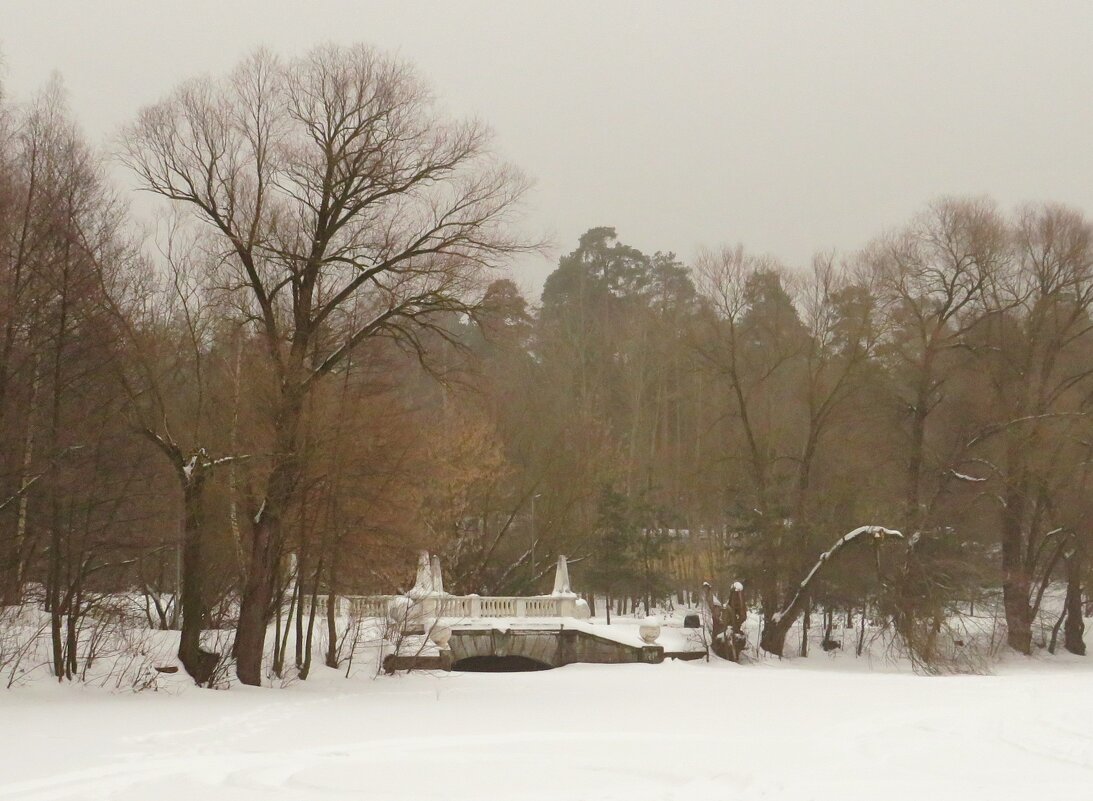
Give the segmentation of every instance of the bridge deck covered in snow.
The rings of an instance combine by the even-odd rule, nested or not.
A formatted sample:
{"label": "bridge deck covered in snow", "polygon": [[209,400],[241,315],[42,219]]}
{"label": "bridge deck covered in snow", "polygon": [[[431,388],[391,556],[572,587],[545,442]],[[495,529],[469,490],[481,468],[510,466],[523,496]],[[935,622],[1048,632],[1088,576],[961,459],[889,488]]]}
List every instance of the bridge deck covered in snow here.
{"label": "bridge deck covered in snow", "polygon": [[571,590],[565,556],[559,557],[553,591],[550,595],[526,597],[502,596],[456,596],[445,593],[439,559],[422,553],[415,585],[406,595],[345,598],[349,613],[359,617],[384,617],[403,646],[407,634],[419,636],[409,649],[401,648],[384,661],[388,671],[413,668],[454,669],[499,659],[521,660],[539,667],[556,667],[577,662],[608,663],[660,663],[666,658],[696,659],[706,653],[701,630],[674,626],[666,627],[653,620],[625,620],[608,625],[591,622],[587,604]]}

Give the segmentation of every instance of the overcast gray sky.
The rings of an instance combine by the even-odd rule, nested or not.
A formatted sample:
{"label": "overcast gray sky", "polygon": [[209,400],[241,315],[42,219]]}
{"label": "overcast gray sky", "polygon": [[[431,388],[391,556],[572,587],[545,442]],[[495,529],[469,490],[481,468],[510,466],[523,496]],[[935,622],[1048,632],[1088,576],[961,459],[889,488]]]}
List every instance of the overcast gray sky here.
{"label": "overcast gray sky", "polygon": [[537,291],[560,252],[571,251],[580,233],[594,225],[615,225],[622,240],[646,250],[673,250],[689,260],[700,246],[734,242],[803,265],[816,249],[852,250],[940,194],[993,194],[1006,208],[1025,200],[1058,200],[1093,211],[1093,4],[1034,2],[689,3],[552,2],[396,2],[100,0],[96,2],[0,0],[0,43],[9,94],[25,98],[58,70],[67,84],[73,109],[93,140],[104,141],[146,104],[193,74],[223,72],[259,44],[291,56],[320,41],[363,41],[397,52],[417,64],[451,112],[478,115],[494,127],[500,151],[537,181],[528,208],[528,228],[551,235],[556,250],[520,265],[520,283]]}

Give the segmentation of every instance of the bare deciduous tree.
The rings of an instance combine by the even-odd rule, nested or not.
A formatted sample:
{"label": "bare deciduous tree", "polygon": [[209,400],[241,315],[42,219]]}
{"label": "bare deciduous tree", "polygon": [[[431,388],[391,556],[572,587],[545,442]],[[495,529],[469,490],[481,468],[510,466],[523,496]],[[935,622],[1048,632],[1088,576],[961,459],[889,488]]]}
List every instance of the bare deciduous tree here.
{"label": "bare deciduous tree", "polygon": [[[474,313],[480,272],[526,246],[505,230],[526,184],[518,173],[489,159],[487,130],[477,123],[453,123],[435,114],[426,88],[405,64],[361,46],[348,48],[326,46],[286,63],[259,51],[226,79],[190,81],[162,102],[145,109],[127,132],[124,158],[149,190],[188,207],[220,236],[230,256],[230,279],[247,290],[249,311],[263,339],[276,377],[278,396],[271,415],[273,455],[253,525],[236,645],[238,676],[246,684],[260,684],[262,653],[275,577],[283,549],[282,518],[298,478],[298,437],[307,394],[360,344],[372,337],[393,337],[415,350],[438,312]],[[330,348],[316,354],[315,339],[323,329],[332,331]],[[346,315],[355,306],[367,314]]]}

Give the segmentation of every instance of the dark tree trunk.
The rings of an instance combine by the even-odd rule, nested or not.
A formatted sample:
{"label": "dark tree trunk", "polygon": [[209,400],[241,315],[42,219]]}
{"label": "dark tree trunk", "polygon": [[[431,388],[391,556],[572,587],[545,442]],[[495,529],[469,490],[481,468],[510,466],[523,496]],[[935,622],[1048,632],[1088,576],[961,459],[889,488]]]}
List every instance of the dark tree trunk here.
{"label": "dark tree trunk", "polygon": [[309,611],[303,664],[299,669],[299,675],[302,680],[306,680],[309,675],[313,657],[313,641],[317,607],[317,595],[313,592],[310,597]]}
{"label": "dark tree trunk", "polygon": [[336,582],[336,559],[331,557],[328,578],[328,589],[326,609],[326,618],[328,639],[325,663],[328,667],[335,669],[339,668],[338,659],[338,639],[336,621],[337,605]]}
{"label": "dark tree trunk", "polygon": [[303,623],[304,609],[304,590],[303,581],[305,570],[306,550],[304,546],[305,534],[301,526],[301,543],[297,560],[297,569],[295,582],[296,586],[296,606],[294,656],[296,668],[298,672],[302,669],[304,658],[304,627]]}
{"label": "dark tree trunk", "polygon": [[65,677],[72,680],[78,674],[78,641],[79,601],[70,597],[66,602],[65,606],[67,611],[66,622],[65,663]]}
{"label": "dark tree trunk", "polygon": [[183,476],[184,513],[182,559],[182,583],[181,592],[182,624],[178,656],[187,672],[198,686],[205,686],[211,679],[219,661],[219,655],[201,649],[201,635],[207,622],[208,612],[205,596],[204,577],[206,567],[203,551],[203,533],[202,508],[205,477],[194,459],[189,477]]}
{"label": "dark tree trunk", "polygon": [[801,657],[808,657],[808,641],[811,622],[811,602],[806,600],[802,621],[800,652]]}
{"label": "dark tree trunk", "polygon": [[275,443],[278,457],[269,475],[265,497],[253,523],[251,548],[241,601],[235,645],[238,678],[244,684],[259,686],[261,682],[265,639],[282,551],[282,516],[291,496],[296,477],[297,434],[302,414],[303,389],[298,386],[294,388],[283,387],[280,413],[277,418]]}
{"label": "dark tree trunk", "polygon": [[[908,468],[905,525],[909,532],[914,533],[921,524],[921,490],[925,443],[925,437],[928,414],[929,395],[927,386],[924,384],[919,387],[912,416]],[[923,370],[924,382],[929,380],[929,368]]]}
{"label": "dark tree trunk", "polygon": [[[275,675],[279,678],[283,677],[289,635],[293,624],[293,618],[297,608],[300,594],[299,582],[295,582],[290,597],[290,603],[287,616],[284,621],[283,632],[280,627],[281,615],[280,607],[277,611],[278,630],[281,637],[280,643],[275,645],[274,670]],[[277,593],[277,598],[283,598],[283,590]]]}
{"label": "dark tree trunk", "polygon": [[786,636],[800,609],[790,609],[792,617],[779,617],[777,612],[764,622],[760,638],[760,647],[769,653],[781,657],[784,651]]}
{"label": "dark tree trunk", "polygon": [[835,648],[839,647],[839,643],[833,639],[834,618],[835,616],[834,611],[825,607],[824,616],[824,631],[823,635],[822,646],[825,651],[829,651]]}
{"label": "dark tree trunk", "polygon": [[53,505],[50,538],[47,602],[50,619],[51,643],[54,674],[59,680],[65,678],[62,635],[61,568],[62,561],[61,552],[60,516],[58,506],[58,502],[55,498],[51,500]]}
{"label": "dark tree trunk", "polygon": [[248,568],[243,590],[234,648],[237,662],[237,676],[242,683],[257,686],[261,684],[262,666],[268,612],[273,596],[274,567],[272,556],[275,522],[263,512],[253,527],[253,538]]}
{"label": "dark tree trunk", "polygon": [[797,592],[785,608],[771,616],[764,624],[760,639],[760,648],[776,656],[783,656],[786,637],[795,620],[809,605],[809,594],[812,582],[823,572],[823,568],[843,550],[847,545],[860,539],[869,539],[876,548],[882,539],[889,537],[903,538],[901,533],[875,526],[867,526],[858,528],[836,541],[827,551],[822,554],[806,578],[799,584]]}
{"label": "dark tree trunk", "polygon": [[[54,671],[59,680],[65,677],[64,650],[61,631],[63,610],[61,601],[63,568],[61,499],[58,494],[61,488],[54,487],[50,500],[51,517],[47,600],[51,617],[51,636]],[[57,452],[60,442],[62,387],[62,358],[66,340],[68,304],[68,262],[66,258],[64,263],[59,325],[53,356],[52,375],[52,395],[49,442],[51,451]]]}
{"label": "dark tree trunk", "polygon": [[320,556],[314,572],[313,581],[311,589],[308,616],[303,663],[299,668],[299,675],[302,680],[306,680],[310,672],[313,656],[313,643],[315,624],[317,613],[317,602],[319,587],[319,581],[323,568],[323,558]]}
{"label": "dark tree trunk", "polygon": [[1064,647],[1071,653],[1084,656],[1086,652],[1084,640],[1084,627],[1082,601],[1082,576],[1084,565],[1084,553],[1080,546],[1075,548],[1073,552],[1066,562],[1068,584],[1065,599]]}
{"label": "dark tree trunk", "polygon": [[1007,625],[1007,642],[1011,648],[1028,656],[1031,652],[1031,620],[1030,597],[1031,581],[1025,560],[1023,528],[1025,507],[1025,493],[1023,487],[1012,484],[1007,487],[1001,528],[1002,542],[1003,602]]}

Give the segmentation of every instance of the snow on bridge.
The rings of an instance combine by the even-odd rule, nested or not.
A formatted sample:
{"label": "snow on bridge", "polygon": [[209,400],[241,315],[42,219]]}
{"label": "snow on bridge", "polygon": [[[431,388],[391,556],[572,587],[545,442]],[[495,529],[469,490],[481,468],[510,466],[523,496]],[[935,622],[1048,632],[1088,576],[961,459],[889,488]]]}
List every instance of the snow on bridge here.
{"label": "snow on bridge", "polygon": [[517,657],[539,663],[542,667],[554,667],[575,662],[634,662],[659,663],[667,657],[691,659],[706,653],[701,631],[676,626],[665,629],[659,619],[649,618],[604,625],[591,620],[588,604],[571,590],[566,559],[559,555],[553,590],[549,595],[524,597],[506,596],[453,595],[445,591],[439,558],[422,551],[414,587],[404,595],[352,596],[339,599],[345,613],[357,618],[380,618],[388,623],[389,638],[404,646],[409,634],[411,655],[392,654],[385,663],[389,670],[417,667],[448,669],[473,659]]}
{"label": "snow on bridge", "polygon": [[[343,611],[357,618],[386,618],[394,621],[438,619],[524,618],[571,618],[585,621],[590,617],[587,603],[570,589],[566,556],[559,556],[553,591],[549,596],[481,596],[474,594],[459,596],[445,592],[439,557],[421,551],[415,586],[404,595],[346,596],[339,599],[344,605]],[[326,598],[319,597],[320,610],[325,613]]]}

